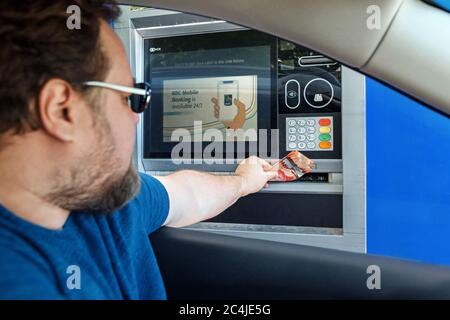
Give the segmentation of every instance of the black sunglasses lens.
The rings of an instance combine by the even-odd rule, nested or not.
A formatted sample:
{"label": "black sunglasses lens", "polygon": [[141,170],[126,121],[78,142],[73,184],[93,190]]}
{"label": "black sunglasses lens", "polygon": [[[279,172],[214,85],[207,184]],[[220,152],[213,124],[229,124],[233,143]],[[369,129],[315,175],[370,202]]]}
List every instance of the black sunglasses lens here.
{"label": "black sunglasses lens", "polygon": [[130,96],[130,105],[133,112],[138,113],[139,113],[140,106],[141,96],[133,94],[131,95]]}
{"label": "black sunglasses lens", "polygon": [[135,87],[140,89],[144,89],[148,92],[145,96],[141,95],[132,94],[130,97],[130,104],[133,111],[133,112],[137,113],[141,113],[145,111],[149,105],[151,96],[150,95],[150,88],[148,84],[144,83],[139,83],[135,85]]}

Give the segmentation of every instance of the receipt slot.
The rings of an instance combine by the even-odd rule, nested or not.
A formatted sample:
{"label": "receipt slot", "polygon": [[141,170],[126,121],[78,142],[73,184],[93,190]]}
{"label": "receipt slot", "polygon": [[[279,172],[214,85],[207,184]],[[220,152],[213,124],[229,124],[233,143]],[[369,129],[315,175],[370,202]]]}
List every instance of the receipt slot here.
{"label": "receipt slot", "polygon": [[[183,155],[196,161],[174,164],[172,151],[179,145],[172,139],[180,129],[200,144],[203,157],[211,142],[206,137],[205,128],[222,134],[235,119],[238,111],[236,101],[240,102],[241,110],[239,128],[251,131],[268,133],[265,140],[258,135],[239,138],[231,144],[239,142],[245,147],[244,157],[250,154],[251,147],[257,146],[256,155],[281,158],[293,150],[298,150],[316,162],[315,171],[292,183],[271,182],[267,188],[239,200],[216,218],[188,227],[195,230],[292,243],[304,244],[365,253],[365,80],[363,76],[318,53],[283,39],[225,22],[183,13],[154,9],[131,11],[129,7],[122,7],[124,14],[115,28],[127,47],[136,81],[147,81],[152,87],[152,106],[142,116],[137,132],[137,162],[140,171],[155,175],[166,175],[178,170],[191,169],[226,175],[232,175],[238,164],[224,157],[223,162],[209,163],[192,149],[183,150]],[[225,150],[230,144],[219,136],[214,141]],[[198,131],[194,125],[200,121],[203,131]],[[239,155],[235,150],[231,155],[238,159]]]}

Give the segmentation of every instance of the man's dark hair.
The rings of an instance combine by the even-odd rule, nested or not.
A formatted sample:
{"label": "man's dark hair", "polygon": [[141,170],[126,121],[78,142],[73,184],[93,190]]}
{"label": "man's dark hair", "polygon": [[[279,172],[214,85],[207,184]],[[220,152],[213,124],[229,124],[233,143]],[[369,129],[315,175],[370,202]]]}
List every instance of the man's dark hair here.
{"label": "man's dark hair", "polygon": [[[103,80],[106,75],[109,66],[109,62],[103,51],[99,40],[100,28],[100,20],[113,21],[119,16],[120,10],[113,0],[0,0],[0,43],[2,47],[0,51],[0,135],[10,131],[14,134],[19,134],[31,130],[35,130],[41,127],[36,105],[36,101],[41,88],[49,79],[60,78],[71,84],[74,89],[82,94],[86,93],[82,83],[91,80]],[[81,29],[70,30],[67,26],[67,22],[72,13],[67,13],[68,8],[73,5],[79,6],[81,14],[80,21]]]}

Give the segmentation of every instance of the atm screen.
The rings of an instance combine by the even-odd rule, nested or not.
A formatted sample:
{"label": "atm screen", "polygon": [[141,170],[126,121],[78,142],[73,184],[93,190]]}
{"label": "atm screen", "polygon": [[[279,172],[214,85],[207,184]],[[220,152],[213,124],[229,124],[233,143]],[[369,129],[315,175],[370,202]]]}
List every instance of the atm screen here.
{"label": "atm screen", "polygon": [[276,77],[276,40],[272,37],[255,31],[234,31],[217,33],[158,38],[145,40],[145,79],[152,86],[152,100],[151,107],[144,115],[144,158],[168,158],[173,146],[178,143],[180,134],[189,134],[193,141],[202,141],[206,144],[212,140],[205,132],[214,132],[214,142],[229,141],[225,129],[242,129],[246,134],[233,136],[234,141],[256,142],[258,139],[257,130],[276,126],[276,106],[277,102]]}

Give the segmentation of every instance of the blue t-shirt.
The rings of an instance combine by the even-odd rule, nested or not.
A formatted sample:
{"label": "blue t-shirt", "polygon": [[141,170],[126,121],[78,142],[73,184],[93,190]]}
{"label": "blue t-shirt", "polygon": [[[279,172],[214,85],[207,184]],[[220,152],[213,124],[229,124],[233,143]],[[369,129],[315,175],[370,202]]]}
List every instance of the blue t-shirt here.
{"label": "blue t-shirt", "polygon": [[157,179],[141,173],[141,189],[139,195],[122,208],[111,214],[71,213],[62,230],[49,230],[23,220],[0,205],[0,299],[166,299],[166,294],[161,275],[148,235],[162,226],[167,217],[169,209],[169,197],[164,187]]}

